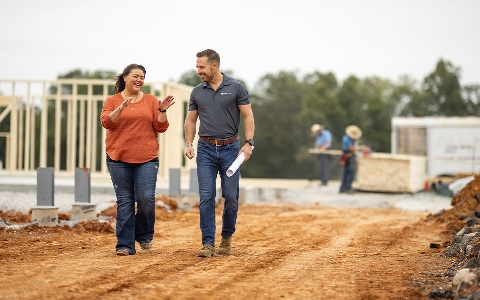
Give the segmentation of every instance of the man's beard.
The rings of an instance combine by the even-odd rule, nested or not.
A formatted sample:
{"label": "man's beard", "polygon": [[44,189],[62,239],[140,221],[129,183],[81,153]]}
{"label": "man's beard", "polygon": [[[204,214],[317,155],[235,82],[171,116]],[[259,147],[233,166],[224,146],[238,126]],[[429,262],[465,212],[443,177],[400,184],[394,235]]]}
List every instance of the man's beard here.
{"label": "man's beard", "polygon": [[207,75],[205,74],[204,78],[206,78],[201,80],[204,82],[209,82],[213,81],[214,76],[213,74],[209,75]]}

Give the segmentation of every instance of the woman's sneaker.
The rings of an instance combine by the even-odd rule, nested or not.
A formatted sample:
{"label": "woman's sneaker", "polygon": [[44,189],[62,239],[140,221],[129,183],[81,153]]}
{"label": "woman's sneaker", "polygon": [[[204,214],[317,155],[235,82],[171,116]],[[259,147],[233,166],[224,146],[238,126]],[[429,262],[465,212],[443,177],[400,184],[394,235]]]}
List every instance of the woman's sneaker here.
{"label": "woman's sneaker", "polygon": [[152,243],[150,242],[143,242],[145,243],[140,243],[140,246],[142,250],[151,250],[152,248]]}
{"label": "woman's sneaker", "polygon": [[126,256],[130,255],[129,251],[126,249],[120,249],[122,250],[117,250],[116,253],[117,256]]}

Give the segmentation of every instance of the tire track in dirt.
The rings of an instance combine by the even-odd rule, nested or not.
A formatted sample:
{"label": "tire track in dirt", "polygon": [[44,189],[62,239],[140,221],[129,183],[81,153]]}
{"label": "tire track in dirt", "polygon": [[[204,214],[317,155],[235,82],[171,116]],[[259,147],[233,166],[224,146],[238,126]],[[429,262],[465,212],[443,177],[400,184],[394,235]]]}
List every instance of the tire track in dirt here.
{"label": "tire track in dirt", "polygon": [[[290,245],[286,245],[283,251],[272,251],[267,257],[276,257],[275,261],[269,262],[266,268],[261,268],[241,282],[236,281],[236,286],[225,288],[230,293],[238,295],[240,299],[248,298],[250,288],[255,287],[256,294],[265,299],[277,299],[282,297],[299,299],[304,295],[317,295],[324,299],[352,299],[352,295],[358,295],[363,292],[374,274],[364,274],[373,270],[363,268],[366,257],[377,261],[382,249],[367,255],[372,250],[363,248],[360,253],[354,245],[358,239],[375,239],[374,233],[380,239],[388,238],[392,233],[413,221],[417,220],[417,216],[399,213],[398,211],[389,212],[385,211],[366,211],[367,214],[352,215],[348,217],[339,209],[336,216],[330,212],[324,216],[321,209],[316,211],[302,211],[294,218],[285,223],[289,224],[308,221],[308,228],[299,227],[305,231]],[[378,228],[385,221],[392,222],[396,226],[391,228]],[[316,228],[324,226],[322,232],[317,232]],[[296,230],[292,228],[290,236],[294,236]],[[329,225],[325,226],[324,219],[329,219]],[[380,276],[385,277],[383,272]],[[373,244],[373,248],[378,247]]]}
{"label": "tire track in dirt", "polygon": [[[299,299],[306,295],[320,294],[331,299],[342,299],[361,294],[369,283],[369,274],[365,274],[362,266],[367,258],[378,262],[381,248],[372,254],[366,254],[372,250],[358,252],[353,244],[384,232],[378,239],[387,238],[404,226],[418,219],[418,214],[380,211],[370,211],[346,218],[342,210],[337,210],[337,215],[333,215],[329,209],[324,216],[321,208],[313,211],[307,210],[299,212],[281,212],[276,215],[277,225],[272,228],[266,220],[257,219],[255,233],[262,232],[263,239],[257,239],[255,243],[250,244],[247,237],[250,230],[246,227],[234,242],[237,246],[232,256],[226,257],[217,257],[203,261],[206,263],[192,264],[181,272],[189,280],[180,284],[172,284],[182,278],[166,278],[166,282],[159,283],[164,289],[172,291],[176,297],[189,299],[194,297],[216,299],[227,297],[235,299],[247,299],[254,293],[260,299],[275,299],[283,297]],[[393,223],[392,227],[379,229],[379,225],[386,221]],[[195,292],[192,296],[190,289],[178,290],[178,287],[191,285]],[[278,231],[282,232],[282,239],[278,239]],[[385,273],[379,273],[379,277],[385,277]],[[298,227],[293,224],[302,223]],[[323,228],[320,233],[317,228]],[[324,224],[328,220],[328,227]],[[372,247],[377,248],[374,242]]]}

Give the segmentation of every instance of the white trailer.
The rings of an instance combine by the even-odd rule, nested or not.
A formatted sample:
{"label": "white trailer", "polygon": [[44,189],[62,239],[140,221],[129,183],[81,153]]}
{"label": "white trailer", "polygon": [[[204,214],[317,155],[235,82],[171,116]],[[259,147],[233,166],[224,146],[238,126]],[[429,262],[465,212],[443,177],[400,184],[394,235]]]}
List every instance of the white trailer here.
{"label": "white trailer", "polygon": [[429,177],[437,177],[443,175],[474,174],[480,172],[480,118],[476,117],[394,117],[392,121],[391,144],[391,150],[392,154],[401,154],[422,155],[427,158],[427,173]]}

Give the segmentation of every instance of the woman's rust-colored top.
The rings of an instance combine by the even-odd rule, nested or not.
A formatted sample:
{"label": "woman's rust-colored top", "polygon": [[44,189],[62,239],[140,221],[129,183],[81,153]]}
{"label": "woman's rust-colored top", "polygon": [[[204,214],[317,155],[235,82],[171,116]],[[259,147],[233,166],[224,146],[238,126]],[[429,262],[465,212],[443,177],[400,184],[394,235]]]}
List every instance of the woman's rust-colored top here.
{"label": "woman's rust-colored top", "polygon": [[157,120],[159,115],[158,106],[158,100],[154,95],[144,93],[142,98],[138,102],[129,104],[121,113],[119,121],[115,124],[108,115],[119,106],[124,100],[120,92],[110,97],[105,100],[100,118],[102,126],[106,129],[106,152],[111,159],[131,163],[141,163],[146,162],[158,157],[159,144],[158,141],[158,132],[165,132],[169,126],[168,120],[161,123]]}

